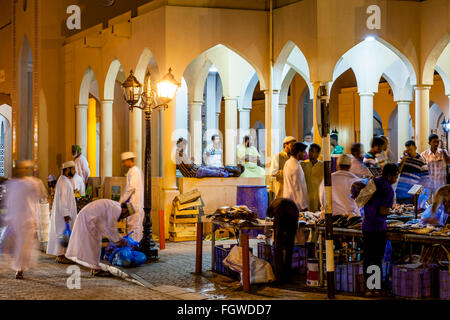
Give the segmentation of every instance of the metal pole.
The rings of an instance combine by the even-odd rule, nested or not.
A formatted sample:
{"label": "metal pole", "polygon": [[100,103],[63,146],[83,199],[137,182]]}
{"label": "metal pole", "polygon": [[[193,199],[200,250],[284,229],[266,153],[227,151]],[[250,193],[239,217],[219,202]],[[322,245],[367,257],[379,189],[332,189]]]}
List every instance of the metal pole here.
{"label": "metal pole", "polygon": [[[148,98],[147,101],[144,112],[145,116],[145,128],[146,132],[145,149],[144,176],[144,209],[145,217],[143,223],[143,236],[140,242],[140,251],[146,254],[147,260],[154,259],[158,259],[158,250],[152,236],[152,229],[151,208],[152,204],[151,197],[152,192],[151,181],[151,125],[152,111],[151,107],[153,103],[152,99]],[[149,92],[144,93],[149,95]]]}
{"label": "metal pole", "polygon": [[325,235],[326,259],[327,279],[327,284],[328,298],[334,298],[335,292],[334,256],[333,235],[332,204],[332,193],[331,189],[332,185],[331,176],[331,161],[330,140],[329,101],[327,86],[321,85],[318,92],[321,109],[321,114],[323,146],[324,172],[325,202],[325,222],[326,226]]}
{"label": "metal pole", "polygon": [[195,272],[199,274],[203,273],[202,272],[202,259],[203,237],[203,223],[198,221],[197,225],[197,229],[196,246],[196,267]]}

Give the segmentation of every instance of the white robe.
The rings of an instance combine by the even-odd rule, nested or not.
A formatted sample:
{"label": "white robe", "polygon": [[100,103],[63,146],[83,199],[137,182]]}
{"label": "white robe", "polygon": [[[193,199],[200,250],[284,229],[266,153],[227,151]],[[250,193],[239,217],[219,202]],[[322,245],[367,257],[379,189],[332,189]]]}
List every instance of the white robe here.
{"label": "white robe", "polygon": [[130,168],[127,174],[127,183],[124,191],[120,198],[120,203],[126,202],[129,198],[137,213],[127,219],[127,233],[134,231],[131,236],[134,240],[139,241],[141,240],[142,236],[144,213],[143,209],[144,205],[144,183],[142,171],[136,166]]}
{"label": "white robe", "polygon": [[87,159],[82,155],[81,155],[74,160],[75,164],[76,173],[82,178],[85,184],[87,184],[90,173],[89,165]]}
{"label": "white robe", "polygon": [[118,218],[120,217],[121,211],[120,203],[107,199],[101,199],[92,202],[85,206],[80,212],[76,220],[65,256],[69,259],[82,265],[92,269],[99,269],[100,256],[103,236],[107,237],[111,242],[117,242],[122,238],[117,229]]}
{"label": "white robe", "polygon": [[8,192],[6,200],[7,215],[5,221],[7,227],[7,231],[3,245],[5,253],[11,258],[12,268],[16,271],[25,271],[36,265],[37,259],[37,244],[38,246],[37,236],[39,217],[37,211],[39,200],[45,197],[46,193],[45,187],[39,179],[32,177],[26,177],[21,179],[14,179],[7,182],[7,186]]}
{"label": "white robe", "polygon": [[[355,200],[351,198],[351,187],[353,183],[361,180],[356,175],[351,172],[343,170],[339,170],[332,174],[332,214],[334,215],[338,214],[351,215],[361,215],[360,211],[356,204]],[[320,198],[322,206],[322,216],[324,216],[324,186],[323,181],[320,187]]]}
{"label": "white robe", "polygon": [[290,158],[285,164],[283,171],[283,197],[291,200],[295,202],[299,210],[303,210],[308,208],[308,198],[306,182],[303,170],[299,162],[294,157],[290,157]]}
{"label": "white robe", "polygon": [[82,179],[76,172],[74,176],[72,179],[70,179],[74,190],[79,190],[81,196],[85,196],[85,184]]}
{"label": "white robe", "polygon": [[48,235],[49,239],[48,238],[47,254],[58,256],[64,254],[65,250],[59,243],[58,238],[63,232],[66,224],[64,218],[65,216],[69,216],[71,219],[69,223],[72,230],[77,214],[77,210],[73,187],[69,178],[63,175],[61,175],[57,181],[54,199],[52,208],[49,231]]}

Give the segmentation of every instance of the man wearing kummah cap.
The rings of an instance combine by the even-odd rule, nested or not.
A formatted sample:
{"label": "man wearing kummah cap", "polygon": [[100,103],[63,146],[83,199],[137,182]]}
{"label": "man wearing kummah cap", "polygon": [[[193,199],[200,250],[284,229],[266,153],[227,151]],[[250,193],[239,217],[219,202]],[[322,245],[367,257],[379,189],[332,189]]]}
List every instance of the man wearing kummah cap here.
{"label": "man wearing kummah cap", "polygon": [[135,161],[136,155],[132,152],[126,152],[121,154],[121,158],[123,166],[128,169],[126,187],[120,198],[120,203],[128,202],[132,203],[137,213],[127,219],[127,233],[134,231],[131,236],[135,241],[140,241],[142,237],[143,222],[144,216],[143,208],[144,204],[144,184],[142,171],[136,166]]}
{"label": "man wearing kummah cap", "polygon": [[[352,159],[348,154],[343,154],[338,161],[338,170],[331,175],[332,179],[332,203],[333,215],[337,214],[354,215],[360,215],[360,211],[357,206],[355,200],[351,198],[351,188],[353,183],[359,181],[359,177],[349,171],[352,163]],[[324,199],[325,195],[323,181],[320,188],[320,198],[322,206],[322,215],[324,215]]]}
{"label": "man wearing kummah cap", "polygon": [[290,158],[290,154],[292,147],[296,141],[295,137],[289,136],[284,139],[283,144],[284,150],[274,156],[271,163],[271,176],[276,179],[273,184],[274,185],[273,190],[277,197],[279,198],[283,196],[283,169],[286,162]]}
{"label": "man wearing kummah cap", "polygon": [[76,173],[81,177],[85,185],[86,184],[87,184],[90,173],[89,165],[87,160],[86,157],[81,154],[82,151],[80,146],[78,145],[73,145],[72,148],[72,153],[75,164]]}
{"label": "man wearing kummah cap", "polygon": [[47,255],[48,254],[57,256],[56,262],[61,263],[72,263],[64,257],[65,250],[59,243],[58,238],[63,232],[65,229],[66,223],[69,223],[71,230],[77,216],[77,208],[72,184],[70,180],[75,174],[75,161],[68,161],[63,164],[62,173],[57,182],[51,213],[50,226],[48,237]]}
{"label": "man wearing kummah cap", "polygon": [[92,202],[85,206],[80,212],[76,220],[65,256],[69,259],[79,264],[91,269],[91,274],[95,276],[106,276],[110,274],[103,272],[99,266],[102,243],[102,238],[106,237],[117,245],[122,246],[125,244],[117,228],[117,223],[121,220],[136,214],[133,203],[121,203],[107,199],[101,199]]}

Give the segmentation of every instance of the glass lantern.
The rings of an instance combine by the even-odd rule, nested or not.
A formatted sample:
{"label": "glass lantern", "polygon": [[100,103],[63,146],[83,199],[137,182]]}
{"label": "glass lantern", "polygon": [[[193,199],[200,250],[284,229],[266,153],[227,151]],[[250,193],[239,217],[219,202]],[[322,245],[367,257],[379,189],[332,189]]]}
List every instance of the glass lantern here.
{"label": "glass lantern", "polygon": [[138,103],[141,97],[142,90],[142,86],[133,74],[133,72],[131,69],[130,74],[126,80],[122,84],[122,89],[124,97],[126,101],[129,105],[130,106],[130,110],[132,110],[132,106],[133,106],[137,103]]}
{"label": "glass lantern", "polygon": [[170,102],[174,97],[177,90],[180,85],[175,79],[171,72],[170,68],[169,71],[157,84],[157,88],[158,100],[161,104],[166,104]]}

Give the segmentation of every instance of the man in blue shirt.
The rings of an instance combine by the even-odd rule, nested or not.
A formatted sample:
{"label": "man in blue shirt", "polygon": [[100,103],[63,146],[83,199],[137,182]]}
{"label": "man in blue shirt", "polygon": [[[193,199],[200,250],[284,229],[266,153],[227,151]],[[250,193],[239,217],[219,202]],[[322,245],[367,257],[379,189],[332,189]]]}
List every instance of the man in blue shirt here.
{"label": "man in blue shirt", "polygon": [[367,269],[369,266],[376,265],[382,270],[382,261],[385,251],[387,239],[387,230],[386,217],[390,214],[390,210],[394,203],[394,191],[392,186],[397,180],[399,175],[397,166],[394,164],[386,164],[383,169],[382,176],[374,179],[376,190],[371,199],[364,205],[364,213],[362,225],[363,237],[363,245],[364,257],[363,261],[365,282],[371,274],[367,274]]}

